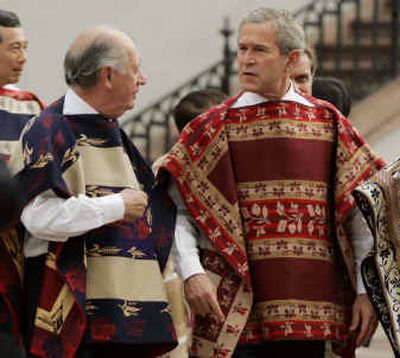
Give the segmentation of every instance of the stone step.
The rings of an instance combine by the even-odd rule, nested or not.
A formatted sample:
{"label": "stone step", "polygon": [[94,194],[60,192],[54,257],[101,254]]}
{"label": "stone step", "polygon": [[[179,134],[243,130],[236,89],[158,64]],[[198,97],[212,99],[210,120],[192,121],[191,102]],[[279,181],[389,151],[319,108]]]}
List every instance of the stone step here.
{"label": "stone step", "polygon": [[[366,45],[370,45],[374,44],[389,46],[392,42],[392,25],[390,20],[386,21],[379,21],[375,22],[371,21],[352,21],[349,26],[349,30],[345,39],[345,43],[354,44],[356,34],[358,34],[358,40],[360,44]],[[400,24],[398,24],[398,30],[400,34]]]}
{"label": "stone step", "polygon": [[[317,53],[321,52],[323,60],[329,60],[334,59],[338,52],[343,60],[352,60],[354,55],[355,47],[354,45],[344,45],[338,48],[336,45],[325,45],[315,48]],[[380,60],[387,60],[391,53],[391,45],[381,45],[377,47],[370,45],[361,44],[358,47],[359,58],[370,58],[372,53],[376,53],[379,57]]]}
{"label": "stone step", "polygon": [[[353,60],[349,60],[341,61],[340,64],[339,70],[342,74],[346,76],[353,75],[362,75],[367,78],[371,76],[384,76],[388,74],[390,70],[390,64],[387,62],[376,62],[375,68],[371,59],[361,58],[358,62],[356,66]],[[338,71],[336,68],[336,64],[334,60],[330,60],[328,61],[324,61],[318,65],[320,70],[324,69],[323,70],[324,75],[335,75]]]}
{"label": "stone step", "polygon": [[[392,30],[392,26],[391,22],[387,21],[377,21],[377,22],[361,20],[362,21],[351,21],[350,28],[353,34],[358,31],[361,37],[367,36],[372,37],[373,33],[377,32],[376,33],[378,38],[386,37],[390,37]],[[398,27],[400,30],[400,23]]]}

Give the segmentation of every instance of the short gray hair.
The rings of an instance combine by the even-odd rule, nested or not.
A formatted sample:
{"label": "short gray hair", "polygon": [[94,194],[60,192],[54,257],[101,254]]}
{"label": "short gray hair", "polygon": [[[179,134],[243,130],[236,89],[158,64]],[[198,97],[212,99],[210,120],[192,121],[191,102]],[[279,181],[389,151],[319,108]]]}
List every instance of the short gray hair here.
{"label": "short gray hair", "polygon": [[277,44],[282,54],[287,54],[293,50],[304,50],[306,47],[305,35],[302,28],[295,20],[289,11],[273,9],[271,8],[261,7],[248,13],[242,20],[240,24],[240,29],[244,24],[253,23],[263,23],[272,22],[276,28],[276,38]]}
{"label": "short gray hair", "polygon": [[70,86],[78,86],[82,88],[89,88],[96,84],[102,67],[109,66],[121,72],[125,71],[125,66],[127,59],[127,51],[120,42],[110,37],[99,35],[92,41],[78,49],[71,47],[66,54],[64,61],[64,72],[66,83]]}

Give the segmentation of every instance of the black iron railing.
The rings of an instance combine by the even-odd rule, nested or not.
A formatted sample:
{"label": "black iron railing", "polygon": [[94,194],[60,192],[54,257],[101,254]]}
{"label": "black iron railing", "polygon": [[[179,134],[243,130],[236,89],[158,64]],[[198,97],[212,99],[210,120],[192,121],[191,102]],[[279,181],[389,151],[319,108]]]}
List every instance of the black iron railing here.
{"label": "black iron railing", "polygon": [[220,31],[224,38],[224,42],[223,59],[195,76],[174,90],[132,117],[124,120],[121,124],[124,129],[134,142],[139,148],[147,159],[151,162],[169,149],[176,138],[176,131],[173,124],[171,113],[179,99],[191,91],[206,88],[217,88],[228,94],[231,94],[231,82],[232,76],[235,72],[234,65],[234,61],[235,53],[231,50],[230,43],[230,37],[232,33],[228,19],[225,19],[223,29]]}
{"label": "black iron railing", "polygon": [[377,89],[389,80],[397,76],[399,59],[399,0],[323,0],[313,2],[301,10],[300,16],[311,45],[315,49],[319,65],[318,75],[339,77],[344,80],[349,88],[353,101],[358,101]]}
{"label": "black iron railing", "polygon": [[[361,99],[398,74],[400,0],[316,0],[296,11],[295,16],[303,24],[310,46],[315,49],[318,62],[318,75],[341,77],[348,85],[353,101]],[[129,135],[142,151],[146,158],[151,161],[167,151],[175,140],[171,112],[180,98],[192,90],[209,87],[218,87],[229,95],[234,89],[234,77],[237,71],[235,65],[235,53],[230,46],[230,38],[233,33],[226,18],[221,33],[224,39],[223,59],[197,75],[134,116],[125,120],[122,125]]]}

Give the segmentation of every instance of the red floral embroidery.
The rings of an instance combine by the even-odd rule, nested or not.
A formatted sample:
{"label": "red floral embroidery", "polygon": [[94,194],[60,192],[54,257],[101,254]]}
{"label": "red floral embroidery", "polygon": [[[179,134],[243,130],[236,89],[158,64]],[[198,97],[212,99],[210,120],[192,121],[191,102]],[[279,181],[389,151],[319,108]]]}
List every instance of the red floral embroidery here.
{"label": "red floral embroidery", "polygon": [[137,222],[137,228],[138,238],[142,240],[146,239],[149,235],[150,232],[149,227],[147,224],[146,220],[142,219]]}
{"label": "red floral embroidery", "polygon": [[109,322],[109,320],[102,318],[104,319],[97,319],[92,321],[91,324],[91,330],[92,338],[93,340],[106,341],[112,340],[112,339],[115,335],[117,331],[116,325]]}
{"label": "red floral embroidery", "polygon": [[126,331],[129,336],[141,336],[145,330],[146,322],[145,320],[134,320],[131,324],[126,326]]}

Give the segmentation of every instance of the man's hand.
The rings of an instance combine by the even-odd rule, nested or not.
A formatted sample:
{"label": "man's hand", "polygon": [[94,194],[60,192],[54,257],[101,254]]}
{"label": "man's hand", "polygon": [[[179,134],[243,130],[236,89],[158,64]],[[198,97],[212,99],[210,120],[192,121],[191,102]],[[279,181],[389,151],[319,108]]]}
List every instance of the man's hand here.
{"label": "man's hand", "polygon": [[146,193],[140,190],[129,189],[125,189],[120,192],[125,206],[124,219],[127,220],[133,221],[137,219],[142,217],[147,206],[148,202],[148,198]]}
{"label": "man's hand", "polygon": [[186,298],[193,313],[203,316],[209,314],[215,316],[218,321],[222,322],[226,319],[217,300],[217,296],[215,287],[206,274],[198,274],[192,276],[185,281],[184,286]]}
{"label": "man's hand", "polygon": [[353,306],[352,318],[352,322],[350,327],[350,331],[357,332],[358,330],[358,334],[356,342],[357,347],[364,346],[368,344],[377,326],[378,321],[371,303],[368,298],[367,294],[358,294]]}

